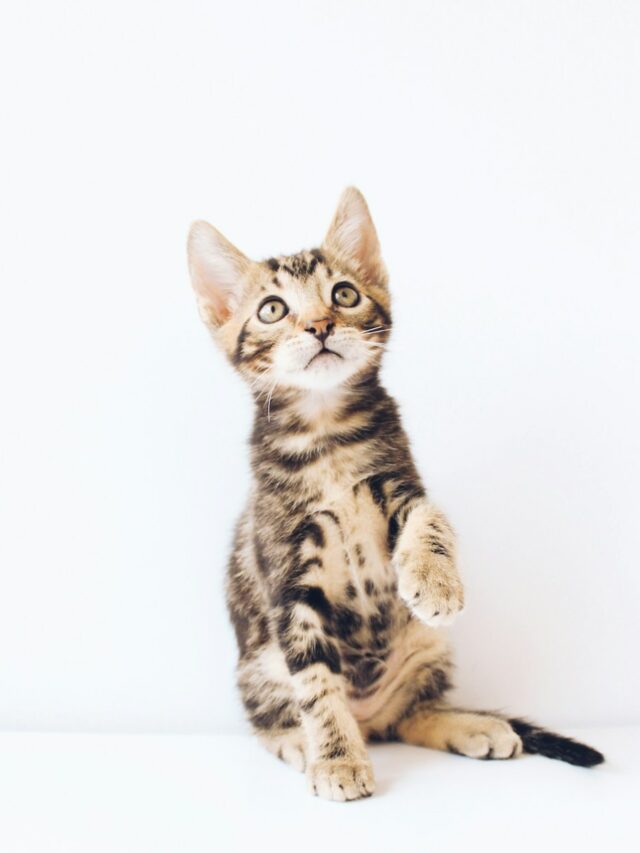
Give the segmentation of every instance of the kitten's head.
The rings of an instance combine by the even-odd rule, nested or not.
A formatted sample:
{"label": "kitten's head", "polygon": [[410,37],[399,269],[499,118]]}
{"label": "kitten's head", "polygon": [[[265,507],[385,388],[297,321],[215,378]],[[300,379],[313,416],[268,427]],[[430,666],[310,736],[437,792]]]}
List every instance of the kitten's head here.
{"label": "kitten's head", "polygon": [[335,215],[321,248],[259,262],[251,261],[206,222],[196,222],[191,229],[188,246],[189,267],[202,318],[241,375],[258,391],[296,388],[325,390],[349,383],[377,367],[390,329],[390,308],[386,271],[381,257],[378,239],[366,202],[359,191],[351,187],[343,193]]}

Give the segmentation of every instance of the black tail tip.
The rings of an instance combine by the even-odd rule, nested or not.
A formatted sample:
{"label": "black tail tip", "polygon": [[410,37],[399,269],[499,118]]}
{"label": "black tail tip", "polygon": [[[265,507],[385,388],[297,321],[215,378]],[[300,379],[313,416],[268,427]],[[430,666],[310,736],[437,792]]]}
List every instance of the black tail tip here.
{"label": "black tail tip", "polygon": [[571,739],[545,730],[525,720],[519,719],[510,719],[509,723],[522,740],[524,752],[541,755],[566,762],[576,766],[587,767],[593,767],[603,763],[605,759],[603,754],[591,747]]}

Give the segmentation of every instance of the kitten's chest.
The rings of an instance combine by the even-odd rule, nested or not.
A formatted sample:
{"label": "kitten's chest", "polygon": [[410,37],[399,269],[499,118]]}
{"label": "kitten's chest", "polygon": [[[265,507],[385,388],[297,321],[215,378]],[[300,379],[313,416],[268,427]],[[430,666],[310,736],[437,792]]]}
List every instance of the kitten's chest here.
{"label": "kitten's chest", "polygon": [[387,543],[387,522],[365,482],[349,476],[340,477],[339,472],[335,468],[327,471],[318,485],[321,496],[317,504],[317,513],[324,518],[325,540],[325,586],[331,600],[367,614],[375,611],[374,600],[392,593],[394,585],[394,574],[391,567]]}
{"label": "kitten's chest", "polygon": [[395,574],[391,564],[387,543],[387,522],[365,483],[356,488],[336,480],[326,486],[323,505],[317,509],[322,518],[325,537],[321,585],[332,606],[332,633],[340,646],[344,674],[347,680],[349,698],[356,699],[371,696],[388,673],[388,661],[396,644],[397,635],[406,624],[408,613],[397,597]]}

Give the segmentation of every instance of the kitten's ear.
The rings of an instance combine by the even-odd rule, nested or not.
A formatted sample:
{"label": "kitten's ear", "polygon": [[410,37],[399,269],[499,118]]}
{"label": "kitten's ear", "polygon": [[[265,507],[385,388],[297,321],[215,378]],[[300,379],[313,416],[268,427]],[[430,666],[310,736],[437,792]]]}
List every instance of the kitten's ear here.
{"label": "kitten's ear", "polygon": [[328,252],[345,261],[360,275],[371,283],[383,285],[387,284],[387,272],[381,256],[380,247],[375,227],[366,202],[359,190],[354,187],[349,187],[341,195],[337,209],[324,241],[323,246]]}
{"label": "kitten's ear", "polygon": [[236,308],[242,295],[243,283],[251,261],[237,249],[219,232],[205,221],[197,221],[191,227],[188,239],[188,260],[191,279],[202,318],[210,326],[216,328],[226,321]]}

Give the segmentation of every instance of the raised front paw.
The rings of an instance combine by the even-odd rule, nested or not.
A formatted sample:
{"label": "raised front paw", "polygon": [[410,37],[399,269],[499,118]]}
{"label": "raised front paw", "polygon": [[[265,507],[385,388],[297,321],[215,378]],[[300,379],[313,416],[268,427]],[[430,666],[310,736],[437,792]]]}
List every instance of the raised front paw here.
{"label": "raised front paw", "polygon": [[464,594],[463,587],[452,566],[445,568],[439,564],[437,559],[423,561],[415,558],[405,562],[398,567],[398,592],[407,605],[420,620],[433,627],[443,626],[451,623],[456,615],[464,608]]}
{"label": "raised front paw", "polygon": [[372,767],[369,760],[326,759],[313,762],[308,769],[307,776],[310,787],[313,793],[325,799],[337,801],[348,801],[370,796],[373,792],[375,787]]}

